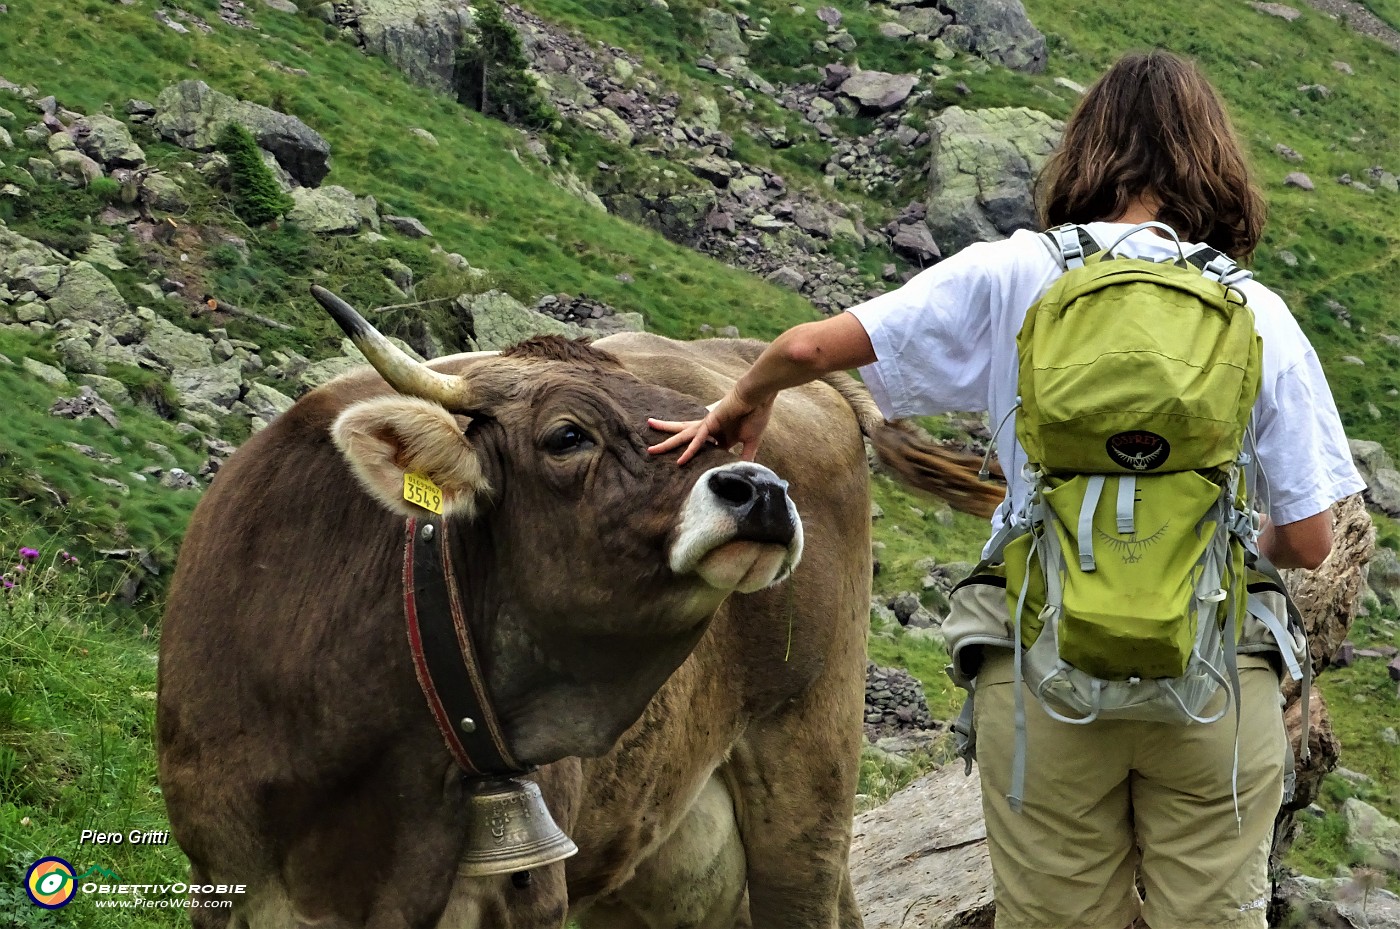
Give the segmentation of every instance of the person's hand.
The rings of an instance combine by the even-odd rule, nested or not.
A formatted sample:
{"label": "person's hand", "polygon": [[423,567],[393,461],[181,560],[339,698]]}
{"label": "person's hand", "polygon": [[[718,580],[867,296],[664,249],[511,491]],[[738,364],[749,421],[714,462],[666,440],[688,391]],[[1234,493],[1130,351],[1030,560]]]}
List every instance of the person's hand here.
{"label": "person's hand", "polygon": [[648,423],[652,428],[676,434],[647,449],[652,454],[662,454],[678,447],[687,445],[676,463],[684,466],[707,442],[716,443],[726,448],[742,445],[741,459],[751,461],[756,457],[761,436],[772,412],[772,397],[763,403],[748,402],[731,389],[719,402],[708,407],[709,412],[704,419],[692,421],[666,421],[648,418]]}

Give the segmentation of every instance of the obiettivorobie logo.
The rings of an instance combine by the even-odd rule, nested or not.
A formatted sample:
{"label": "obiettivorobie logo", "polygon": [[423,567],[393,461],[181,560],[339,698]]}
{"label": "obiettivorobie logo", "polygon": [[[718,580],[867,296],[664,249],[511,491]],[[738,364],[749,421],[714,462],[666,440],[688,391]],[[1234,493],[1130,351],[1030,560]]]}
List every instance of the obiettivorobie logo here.
{"label": "obiettivorobie logo", "polygon": [[94,906],[113,908],[212,908],[231,907],[233,902],[229,895],[246,893],[246,884],[191,884],[186,882],[129,884],[112,871],[96,864],[79,875],[67,860],[52,855],[38,860],[26,872],[24,884],[26,892],[33,904],[44,909],[54,910],[67,906],[80,892],[93,898]]}
{"label": "obiettivorobie logo", "polygon": [[34,863],[27,872],[25,880],[25,890],[32,902],[39,907],[52,910],[61,908],[71,902],[76,894],[80,882],[93,875],[99,875],[115,881],[121,881],[117,875],[99,866],[93,866],[81,875],[76,875],[73,866],[64,859],[56,857],[45,857]]}

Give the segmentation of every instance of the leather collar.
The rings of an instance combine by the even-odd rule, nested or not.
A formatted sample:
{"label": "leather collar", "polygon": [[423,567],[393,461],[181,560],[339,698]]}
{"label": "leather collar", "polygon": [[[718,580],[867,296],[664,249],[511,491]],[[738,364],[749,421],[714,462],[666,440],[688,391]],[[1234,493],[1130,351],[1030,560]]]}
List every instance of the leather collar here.
{"label": "leather collar", "polygon": [[517,775],[525,771],[509,753],[482,681],[480,667],[454,577],[446,520],[410,518],[406,519],[403,570],[404,608],[408,639],[416,676],[434,719],[451,754],[468,777],[495,777]]}

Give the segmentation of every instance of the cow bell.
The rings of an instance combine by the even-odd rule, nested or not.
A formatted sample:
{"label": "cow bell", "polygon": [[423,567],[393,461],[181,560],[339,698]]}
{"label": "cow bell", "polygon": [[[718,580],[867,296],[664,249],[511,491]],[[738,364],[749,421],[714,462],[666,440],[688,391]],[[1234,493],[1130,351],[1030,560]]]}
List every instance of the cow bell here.
{"label": "cow bell", "polygon": [[468,824],[468,839],[458,872],[467,876],[484,876],[525,871],[565,859],[577,853],[577,847],[553,820],[536,783],[512,778],[491,778],[467,782]]}

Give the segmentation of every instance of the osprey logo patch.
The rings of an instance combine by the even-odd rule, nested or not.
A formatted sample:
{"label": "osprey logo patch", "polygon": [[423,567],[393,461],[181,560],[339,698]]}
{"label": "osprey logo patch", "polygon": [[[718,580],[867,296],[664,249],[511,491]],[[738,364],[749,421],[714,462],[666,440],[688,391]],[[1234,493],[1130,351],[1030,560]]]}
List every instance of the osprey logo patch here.
{"label": "osprey logo patch", "polygon": [[1133,471],[1149,471],[1161,467],[1170,455],[1170,446],[1166,439],[1152,432],[1138,430],[1121,432],[1110,437],[1106,443],[1106,450],[1110,458],[1120,466]]}

